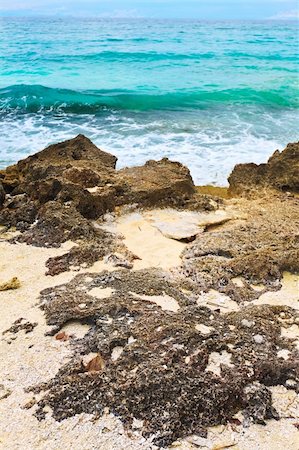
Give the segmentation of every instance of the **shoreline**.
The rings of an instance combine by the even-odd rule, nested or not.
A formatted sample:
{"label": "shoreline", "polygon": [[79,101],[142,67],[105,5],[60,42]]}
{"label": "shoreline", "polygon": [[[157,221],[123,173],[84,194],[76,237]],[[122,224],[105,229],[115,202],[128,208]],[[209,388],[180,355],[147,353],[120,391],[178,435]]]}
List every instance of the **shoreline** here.
{"label": "shoreline", "polygon": [[[80,448],[119,449],[192,448],[255,450],[265,450],[295,448],[298,434],[299,402],[296,394],[299,346],[298,310],[299,306],[298,244],[294,239],[298,225],[298,180],[299,144],[293,144],[261,166],[249,165],[237,166],[230,178],[230,188],[194,186],[188,170],[182,165],[165,160],[114,172],[115,158],[96,149],[86,138],[80,137],[54,146],[0,173],[5,192],[0,198],[0,223],[6,227],[0,231],[1,270],[0,286],[17,276],[21,284],[17,289],[0,291],[0,300],[3,313],[0,318],[1,332],[12,329],[1,336],[1,372],[3,379],[0,394],[1,425],[0,448]],[[194,422],[193,410],[200,404],[201,388],[210,407],[197,410],[198,427]],[[217,407],[209,389],[216,389],[219,403]],[[194,387],[199,374],[202,378],[202,387]],[[151,379],[156,383],[156,394],[152,394]],[[25,391],[42,383],[41,390]],[[98,394],[110,390],[109,399]],[[168,379],[172,380],[171,387],[164,389]],[[236,404],[231,400],[236,394],[240,399]],[[162,419],[163,409],[171,419]],[[94,388],[102,379],[108,383]],[[182,388],[188,400],[179,396]],[[155,404],[155,395],[161,395],[159,403]],[[231,392],[226,399],[226,384]],[[198,403],[192,403],[198,394]]]}

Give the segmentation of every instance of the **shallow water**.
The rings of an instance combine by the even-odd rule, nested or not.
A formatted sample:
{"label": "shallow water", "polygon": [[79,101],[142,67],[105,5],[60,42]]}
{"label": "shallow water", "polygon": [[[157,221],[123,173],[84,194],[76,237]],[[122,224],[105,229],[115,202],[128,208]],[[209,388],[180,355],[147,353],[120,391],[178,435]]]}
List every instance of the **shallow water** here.
{"label": "shallow water", "polygon": [[181,161],[189,166],[197,184],[211,183],[224,185],[228,175],[235,163],[253,161],[258,163],[266,160],[276,148],[282,149],[288,142],[298,140],[299,101],[298,90],[298,24],[290,22],[218,22],[86,19],[22,19],[0,18],[0,166],[4,167],[29,154],[41,149],[48,144],[84,133],[100,147],[117,155],[119,159],[118,167],[141,164],[147,160],[164,156]]}

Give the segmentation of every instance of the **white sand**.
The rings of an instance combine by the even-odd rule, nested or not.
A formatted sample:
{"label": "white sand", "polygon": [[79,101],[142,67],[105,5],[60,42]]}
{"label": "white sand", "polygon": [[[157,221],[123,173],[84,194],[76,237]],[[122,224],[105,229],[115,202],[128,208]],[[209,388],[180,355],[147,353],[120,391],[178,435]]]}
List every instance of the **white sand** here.
{"label": "white sand", "polygon": [[180,255],[186,245],[175,240],[171,240],[162,235],[160,231],[155,228],[151,223],[150,220],[140,213],[133,213],[119,218],[116,220],[116,232],[124,236],[124,243],[128,248],[131,251],[142,259],[134,261],[134,269],[137,270],[152,267],[167,269],[180,265],[181,262]]}
{"label": "white sand", "polygon": [[[21,244],[12,245],[0,240],[0,282],[5,282],[17,275],[22,284],[19,290],[0,292],[0,333],[10,327],[15,320],[22,317],[31,322],[38,322],[38,326],[31,333],[25,334],[23,330],[16,335],[5,335],[0,342],[0,366],[1,382],[0,395],[11,394],[0,401],[0,448],[4,450],[33,450],[37,449],[50,450],[136,450],[154,449],[153,445],[141,437],[137,430],[131,439],[125,434],[121,422],[111,415],[107,414],[99,420],[91,423],[90,416],[81,414],[57,424],[48,413],[46,421],[38,422],[32,414],[32,409],[21,408],[34,397],[24,392],[24,388],[52,378],[71,355],[69,343],[44,335],[47,330],[43,314],[37,306],[39,293],[43,289],[70,281],[78,272],[66,272],[54,277],[45,276],[45,261],[50,257],[62,254],[74,244],[68,242],[59,249],[37,248]],[[294,392],[279,386],[272,389],[276,406],[284,418],[278,422],[270,420],[265,427],[254,425],[247,429],[230,425],[210,428],[208,439],[204,440],[195,436],[173,444],[172,448],[192,449],[200,447],[214,450],[227,447],[237,450],[293,450],[299,448],[298,431],[293,424],[299,421],[298,397],[294,398]],[[134,262],[134,270],[149,267],[159,267],[165,270],[180,264],[180,254],[185,244],[166,238],[140,214],[118,219],[117,230],[125,235],[125,244],[143,260]],[[255,303],[289,304],[293,307],[298,301],[298,277],[285,274],[282,291],[265,294]],[[209,307],[219,307],[223,311],[237,310],[238,306],[227,297],[215,292],[201,295],[197,304],[207,303]],[[88,326],[84,326],[73,320],[62,328],[68,334],[76,334],[79,338],[88,330]],[[100,260],[90,269],[81,269],[79,273],[116,269]],[[100,297],[112,293],[99,289],[92,294]],[[171,298],[159,300],[161,307],[169,307]],[[118,357],[122,349],[117,347],[114,351],[114,358]],[[219,366],[219,360],[215,354],[215,361],[209,361]],[[299,339],[297,328],[291,332]],[[152,301],[156,300],[151,296],[147,296]]]}

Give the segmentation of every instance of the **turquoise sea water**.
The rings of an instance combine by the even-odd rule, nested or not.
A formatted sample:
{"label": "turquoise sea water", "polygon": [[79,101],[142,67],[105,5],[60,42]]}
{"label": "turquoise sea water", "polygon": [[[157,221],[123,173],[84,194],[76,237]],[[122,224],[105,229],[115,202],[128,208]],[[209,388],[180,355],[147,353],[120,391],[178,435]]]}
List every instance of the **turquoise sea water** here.
{"label": "turquoise sea water", "polygon": [[117,155],[119,159],[119,167],[143,163],[147,160],[164,156],[178,160],[188,165],[196,182],[202,184],[208,183],[225,184],[228,175],[235,163],[253,161],[264,162],[276,148],[282,149],[288,142],[298,140],[299,107],[298,22],[225,22],[86,19],[0,18],[0,166],[3,167],[54,142],[84,133],[100,147]]}

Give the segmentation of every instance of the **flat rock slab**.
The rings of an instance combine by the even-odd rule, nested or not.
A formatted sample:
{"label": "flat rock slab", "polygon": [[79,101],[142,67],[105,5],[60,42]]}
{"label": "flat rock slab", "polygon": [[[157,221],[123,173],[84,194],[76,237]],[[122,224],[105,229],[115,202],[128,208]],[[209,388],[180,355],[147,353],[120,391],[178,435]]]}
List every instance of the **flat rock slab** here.
{"label": "flat rock slab", "polygon": [[177,240],[191,240],[199,234],[203,232],[209,226],[222,224],[236,217],[233,214],[224,210],[218,210],[214,212],[204,213],[189,211],[180,211],[168,208],[167,209],[155,210],[148,212],[144,214],[154,227],[158,229],[165,237]]}

